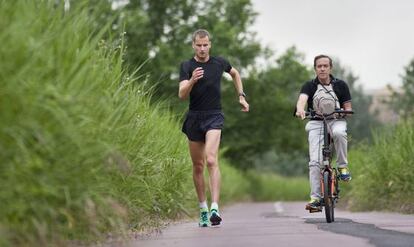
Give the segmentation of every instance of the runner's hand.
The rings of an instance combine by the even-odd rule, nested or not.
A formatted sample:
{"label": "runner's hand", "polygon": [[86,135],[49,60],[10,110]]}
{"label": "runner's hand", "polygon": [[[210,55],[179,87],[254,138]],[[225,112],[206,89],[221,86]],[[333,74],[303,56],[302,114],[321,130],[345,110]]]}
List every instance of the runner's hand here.
{"label": "runner's hand", "polygon": [[198,67],[193,71],[192,76],[190,79],[190,82],[195,83],[200,79],[203,78],[204,73],[204,69],[203,71],[202,67]]}
{"label": "runner's hand", "polygon": [[242,107],[241,111],[245,112],[249,112],[249,105],[243,96],[240,96],[239,99],[239,103],[240,103]]}

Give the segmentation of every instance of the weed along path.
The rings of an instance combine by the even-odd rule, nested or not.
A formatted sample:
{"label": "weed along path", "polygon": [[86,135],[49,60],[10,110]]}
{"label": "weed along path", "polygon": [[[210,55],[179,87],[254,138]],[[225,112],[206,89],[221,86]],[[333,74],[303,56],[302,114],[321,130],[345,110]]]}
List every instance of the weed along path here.
{"label": "weed along path", "polygon": [[268,247],[283,246],[301,246],[305,247],[314,246],[351,246],[355,247],[362,246],[414,246],[414,215],[406,215],[374,212],[364,213],[353,213],[339,210],[335,211],[336,215],[335,222],[330,224],[326,223],[324,213],[309,214],[304,208],[305,202],[279,202],[275,203],[242,203],[227,207],[222,210],[223,225],[219,227],[198,228],[196,219],[171,225],[159,233],[134,240],[127,245],[133,247],[168,247],[172,246],[187,247],[217,247],[221,246],[230,247],[235,246],[240,247],[249,246]]}

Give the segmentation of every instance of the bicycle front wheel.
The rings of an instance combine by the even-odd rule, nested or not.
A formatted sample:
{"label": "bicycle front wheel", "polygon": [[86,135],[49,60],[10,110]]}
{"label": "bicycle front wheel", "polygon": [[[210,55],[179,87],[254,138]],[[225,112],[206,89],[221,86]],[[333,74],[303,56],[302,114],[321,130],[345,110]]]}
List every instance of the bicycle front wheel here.
{"label": "bicycle front wheel", "polygon": [[329,171],[324,171],[323,174],[323,180],[324,198],[324,202],[325,214],[327,223],[330,223],[334,221],[334,203],[332,193],[332,188],[331,184],[332,182],[331,177]]}

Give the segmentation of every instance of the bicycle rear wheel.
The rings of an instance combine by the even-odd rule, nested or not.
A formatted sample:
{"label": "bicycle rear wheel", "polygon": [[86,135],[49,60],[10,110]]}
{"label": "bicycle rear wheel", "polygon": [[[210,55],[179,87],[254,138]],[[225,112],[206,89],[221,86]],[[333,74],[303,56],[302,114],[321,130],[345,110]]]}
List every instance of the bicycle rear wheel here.
{"label": "bicycle rear wheel", "polygon": [[334,221],[334,203],[332,195],[332,188],[331,184],[332,182],[331,177],[329,171],[325,171],[323,172],[323,176],[324,202],[325,214],[327,223],[330,223]]}

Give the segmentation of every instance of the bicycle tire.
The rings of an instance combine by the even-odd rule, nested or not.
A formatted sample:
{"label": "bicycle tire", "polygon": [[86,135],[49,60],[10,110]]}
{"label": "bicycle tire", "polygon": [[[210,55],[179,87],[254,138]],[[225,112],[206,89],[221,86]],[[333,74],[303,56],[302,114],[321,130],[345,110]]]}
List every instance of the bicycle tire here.
{"label": "bicycle tire", "polygon": [[323,176],[324,202],[325,214],[327,223],[330,223],[334,221],[334,205],[331,188],[332,188],[331,183],[332,182],[330,173],[328,172],[330,171],[325,171],[323,172]]}
{"label": "bicycle tire", "polygon": [[339,192],[340,192],[338,180],[339,179],[338,177],[338,173],[336,169],[333,169],[333,173],[332,177],[333,181],[333,186],[334,190],[333,192],[334,204],[334,208],[336,204],[338,199],[339,199]]}

